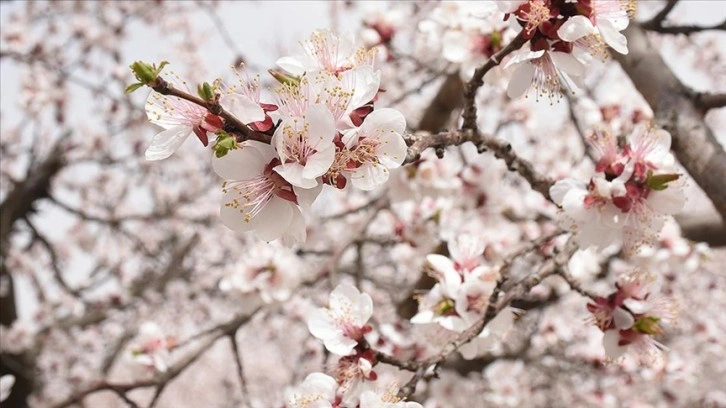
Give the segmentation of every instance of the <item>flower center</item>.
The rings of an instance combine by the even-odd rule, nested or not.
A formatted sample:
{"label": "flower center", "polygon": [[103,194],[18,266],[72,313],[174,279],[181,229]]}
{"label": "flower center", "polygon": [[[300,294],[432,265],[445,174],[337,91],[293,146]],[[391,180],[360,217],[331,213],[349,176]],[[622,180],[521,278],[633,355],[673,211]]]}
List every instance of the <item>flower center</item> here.
{"label": "flower center", "polygon": [[519,19],[526,22],[525,29],[526,33],[531,36],[540,24],[550,20],[551,16],[551,9],[546,5],[544,0],[532,0],[520,8],[517,13]]}

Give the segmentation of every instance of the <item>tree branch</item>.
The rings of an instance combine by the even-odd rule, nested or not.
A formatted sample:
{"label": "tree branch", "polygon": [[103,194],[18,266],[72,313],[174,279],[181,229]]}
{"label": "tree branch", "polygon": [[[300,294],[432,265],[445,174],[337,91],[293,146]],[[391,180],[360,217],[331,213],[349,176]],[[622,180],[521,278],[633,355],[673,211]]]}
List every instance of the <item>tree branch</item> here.
{"label": "tree branch", "polygon": [[650,20],[642,25],[652,27],[658,27],[662,26],[663,21],[665,20],[677,4],[678,4],[679,0],[668,0],[664,8],[659,12]]}
{"label": "tree branch", "polygon": [[9,238],[10,233],[16,221],[25,217],[32,211],[36,201],[45,198],[49,197],[50,185],[52,180],[66,164],[65,147],[63,141],[67,136],[69,132],[61,137],[42,162],[35,164],[30,168],[26,179],[14,185],[0,206],[0,245],[4,248]]}
{"label": "tree branch", "polygon": [[695,92],[692,97],[696,106],[704,113],[711,109],[720,108],[726,106],[726,93],[717,93],[699,92]]}
{"label": "tree branch", "polygon": [[642,25],[647,30],[664,34],[680,34],[689,35],[695,33],[704,31],[717,30],[723,31],[726,30],[726,19],[723,22],[710,26],[691,25],[673,26],[661,26],[663,25],[656,26]]}
{"label": "tree branch", "polygon": [[487,72],[501,63],[503,58],[522,47],[527,41],[524,37],[524,31],[521,31],[508,45],[495,54],[483,65],[475,70],[474,74],[465,87],[464,94],[464,111],[462,115],[463,119],[462,129],[478,130],[476,122],[477,116],[477,110],[475,104],[477,90],[483,85],[483,79]]}
{"label": "tree branch", "polygon": [[509,170],[517,172],[527,181],[533,189],[541,193],[547,199],[551,201],[549,189],[554,182],[552,179],[539,175],[530,162],[517,156],[509,142],[469,130],[450,132],[443,132],[436,134],[415,134],[409,136],[409,146],[405,163],[412,163],[419,159],[422,152],[428,148],[437,149],[437,154],[443,155],[444,148],[448,146],[455,146],[472,141],[480,152],[491,150],[497,158],[504,160]]}
{"label": "tree branch", "polygon": [[236,331],[228,335],[231,347],[235,357],[235,361],[237,369],[237,373],[240,385],[240,389],[242,396],[242,400],[244,405],[249,408],[250,407],[249,398],[249,393],[246,382],[243,367],[241,354],[236,340]]}
{"label": "tree branch", "polygon": [[[379,352],[375,353],[377,361],[391,365],[407,371],[415,372],[412,378],[399,390],[398,397],[404,399],[410,397],[415,391],[417,383],[432,369],[434,370],[454,352],[480,334],[485,327],[490,322],[505,308],[515,301],[521,299],[535,286],[540,283],[547,277],[559,272],[567,262],[577,248],[574,240],[570,238],[564,248],[552,258],[548,259],[537,272],[520,280],[505,293],[500,301],[499,296],[508,278],[505,267],[502,267],[501,276],[490,296],[487,307],[482,318],[469,328],[462,332],[457,338],[442,349],[439,353],[421,361],[409,360],[402,360]],[[508,257],[509,262],[529,251],[520,250]],[[548,236],[549,240],[560,231],[552,236]],[[539,241],[535,248],[542,244]]]}
{"label": "tree branch", "polygon": [[204,342],[185,358],[173,365],[165,372],[160,374],[155,377],[150,379],[124,383],[115,383],[104,380],[90,387],[75,394],[69,398],[52,406],[55,408],[63,408],[80,402],[89,395],[106,390],[124,394],[134,389],[141,388],[157,387],[154,399],[157,400],[166,385],[167,385],[193,363],[199,359],[217,340],[234,332],[241,326],[250,320],[260,309],[260,307],[246,314],[239,314],[227,322],[216,327],[209,333],[218,332]]}

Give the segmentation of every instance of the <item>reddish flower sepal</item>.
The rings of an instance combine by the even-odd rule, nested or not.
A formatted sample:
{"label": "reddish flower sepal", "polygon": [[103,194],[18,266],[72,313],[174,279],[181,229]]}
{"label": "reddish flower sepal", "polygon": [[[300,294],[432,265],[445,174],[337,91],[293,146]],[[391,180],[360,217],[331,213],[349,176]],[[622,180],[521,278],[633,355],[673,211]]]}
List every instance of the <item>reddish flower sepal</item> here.
{"label": "reddish flower sepal", "polygon": [[193,131],[205,147],[207,147],[209,143],[207,132],[215,132],[223,128],[223,123],[222,119],[218,116],[208,112],[204,117],[200,125],[193,127]]}

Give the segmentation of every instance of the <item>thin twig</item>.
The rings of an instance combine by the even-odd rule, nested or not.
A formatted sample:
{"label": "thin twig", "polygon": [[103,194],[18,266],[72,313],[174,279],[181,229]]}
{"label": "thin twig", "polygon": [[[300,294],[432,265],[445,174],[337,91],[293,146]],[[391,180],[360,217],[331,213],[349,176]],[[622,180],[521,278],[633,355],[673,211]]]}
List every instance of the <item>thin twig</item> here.
{"label": "thin twig", "polygon": [[650,20],[642,25],[646,26],[657,27],[662,26],[663,21],[667,18],[670,13],[678,3],[680,0],[668,0],[664,8],[659,12]]}
{"label": "thin twig", "polygon": [[716,93],[698,92],[693,94],[694,102],[699,109],[703,112],[713,109],[720,108],[726,106],[726,93]]}
{"label": "thin twig", "polygon": [[476,130],[477,126],[476,122],[477,116],[477,110],[475,104],[475,99],[477,91],[483,84],[483,79],[487,72],[501,63],[503,58],[522,47],[527,41],[524,37],[524,29],[505,47],[495,54],[483,65],[475,70],[474,74],[465,87],[464,94],[464,110],[462,115],[463,119],[462,129]]}
{"label": "thin twig", "polygon": [[408,136],[411,143],[404,163],[412,163],[419,159],[422,152],[428,148],[443,149],[448,146],[454,146],[469,142],[473,142],[481,153],[490,149],[497,158],[505,161],[509,170],[517,172],[527,181],[533,189],[539,192],[547,199],[551,201],[549,190],[554,182],[551,178],[540,176],[530,162],[521,158],[513,151],[510,142],[470,130],[462,130],[464,131],[443,132],[436,134],[416,134]]}
{"label": "thin twig", "polygon": [[722,31],[726,30],[726,19],[723,22],[709,26],[692,25],[670,26],[662,26],[652,27],[642,26],[647,30],[664,34],[682,34],[687,35],[700,32],[713,30]]}
{"label": "thin twig", "polygon": [[236,339],[236,331],[228,335],[228,336],[232,350],[235,356],[235,360],[242,398],[243,404],[247,407],[251,407],[249,400],[249,391],[246,382],[243,367],[242,358]]}

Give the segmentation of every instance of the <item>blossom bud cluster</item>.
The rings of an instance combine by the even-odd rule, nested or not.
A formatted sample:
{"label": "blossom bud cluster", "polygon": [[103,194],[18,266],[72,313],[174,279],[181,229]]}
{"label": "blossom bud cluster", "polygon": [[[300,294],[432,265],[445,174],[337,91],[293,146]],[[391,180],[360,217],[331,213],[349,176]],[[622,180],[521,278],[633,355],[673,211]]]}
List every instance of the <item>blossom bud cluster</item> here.
{"label": "blossom bud cluster", "polygon": [[147,159],[154,160],[168,158],[193,131],[206,146],[209,131],[218,135],[213,166],[217,174],[228,181],[223,184],[224,197],[221,215],[224,224],[236,231],[254,231],[256,236],[266,242],[282,238],[285,243],[305,241],[306,231],[303,212],[308,210],[325,184],[341,190],[351,185],[362,190],[372,190],[387,182],[390,169],[401,166],[406,157],[407,147],[403,137],[407,123],[400,112],[390,108],[374,109],[374,103],[380,88],[380,72],[374,68],[376,49],[354,48],[352,39],[326,31],[318,31],[301,44],[305,54],[280,58],[277,63],[286,72],[270,71],[280,84],[274,91],[274,103],[261,102],[259,80],[239,77],[239,86],[226,87],[217,83],[217,101],[222,108],[250,129],[271,139],[270,144],[249,140],[238,143],[223,131],[226,121],[201,106],[175,97],[152,93],[146,108],[149,119],[167,130],[156,135],[146,153]]}

